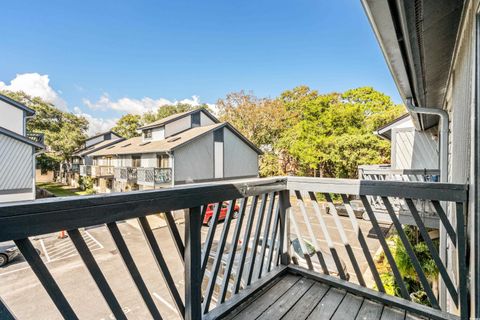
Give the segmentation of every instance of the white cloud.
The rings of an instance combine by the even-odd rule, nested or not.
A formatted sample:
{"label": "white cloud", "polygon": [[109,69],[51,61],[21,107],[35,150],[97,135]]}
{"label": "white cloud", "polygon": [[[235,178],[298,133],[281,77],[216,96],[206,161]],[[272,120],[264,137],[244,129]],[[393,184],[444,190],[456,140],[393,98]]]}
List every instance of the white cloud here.
{"label": "white cloud", "polygon": [[90,137],[98,133],[105,132],[111,130],[115,125],[118,119],[113,118],[107,119],[101,118],[97,118],[89,114],[83,112],[80,108],[76,107],[74,107],[74,114],[85,117],[88,120],[89,124],[89,128],[87,133]]}
{"label": "white cloud", "polygon": [[60,97],[61,91],[57,91],[49,85],[50,80],[48,75],[41,75],[38,73],[26,73],[22,74],[17,74],[15,78],[11,80],[9,86],[5,83],[0,81],[0,89],[4,90],[15,91],[22,91],[32,96],[37,96],[53,104],[61,109],[66,110],[67,106],[66,102]]}
{"label": "white cloud", "polygon": [[[195,95],[190,98],[192,99],[186,99],[173,101],[163,98],[153,99],[155,98],[145,97],[141,99],[135,99],[124,97],[117,100],[111,100],[108,93],[104,93],[96,102],[93,102],[88,99],[83,99],[83,103],[89,108],[93,110],[112,110],[140,115],[144,113],[157,110],[161,106],[177,104],[181,103],[185,104],[189,104],[193,106],[199,106],[201,103],[199,97]],[[209,104],[209,106],[214,106],[213,104]]]}

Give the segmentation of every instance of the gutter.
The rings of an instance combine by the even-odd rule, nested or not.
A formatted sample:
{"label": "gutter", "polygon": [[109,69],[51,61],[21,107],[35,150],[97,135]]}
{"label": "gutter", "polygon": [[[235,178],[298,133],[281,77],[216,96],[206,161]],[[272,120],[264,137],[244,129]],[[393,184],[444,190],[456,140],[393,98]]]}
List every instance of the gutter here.
{"label": "gutter", "polygon": [[435,115],[439,116],[440,120],[439,124],[440,130],[439,149],[439,157],[440,161],[439,165],[440,173],[440,182],[448,182],[448,145],[449,123],[449,117],[447,112],[442,109],[438,108],[427,108],[417,107],[413,105],[412,98],[406,98],[406,105],[409,111],[413,113]]}

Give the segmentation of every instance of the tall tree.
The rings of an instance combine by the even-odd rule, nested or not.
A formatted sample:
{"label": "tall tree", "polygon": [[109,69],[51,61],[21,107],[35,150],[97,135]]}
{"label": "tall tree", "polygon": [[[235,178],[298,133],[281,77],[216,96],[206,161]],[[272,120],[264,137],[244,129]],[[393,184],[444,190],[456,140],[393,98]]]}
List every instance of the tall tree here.
{"label": "tall tree", "polygon": [[43,169],[51,169],[61,161],[68,159],[71,155],[82,143],[86,137],[86,132],[88,128],[88,121],[83,117],[75,115],[69,112],[58,109],[53,104],[49,103],[38,97],[32,97],[25,93],[20,91],[16,92],[2,91],[2,93],[36,111],[36,116],[29,120],[27,124],[27,131],[39,133],[43,133],[45,138],[45,143],[48,147],[48,152],[40,157],[38,160]]}
{"label": "tall tree", "polygon": [[220,119],[230,123],[255,144],[260,147],[265,154],[261,157],[260,170],[262,176],[277,175],[284,173],[283,166],[276,148],[276,143],[284,129],[284,123],[286,119],[286,111],[283,103],[277,99],[258,98],[251,93],[241,91],[228,94],[224,99],[219,99],[217,103]]}
{"label": "tall tree", "polygon": [[119,119],[116,124],[112,129],[113,131],[117,133],[121,136],[128,139],[134,137],[141,135],[138,130],[143,124],[141,116],[137,115],[130,114],[126,114]]}
{"label": "tall tree", "polygon": [[357,173],[357,165],[364,164],[385,163],[389,161],[389,143],[375,136],[373,131],[405,112],[404,107],[393,103],[389,97],[369,87],[363,87],[340,93],[320,94],[306,86],[302,86],[283,92],[277,99],[263,99],[242,91],[230,94],[217,102],[221,119],[231,123],[265,152],[260,161],[260,172],[262,176],[288,173],[330,177],[355,177]]}
{"label": "tall tree", "polygon": [[391,121],[406,111],[404,107],[393,103],[389,97],[369,87],[365,87],[349,90],[342,94],[334,93],[321,95],[305,87],[299,87],[289,91],[284,92],[281,97],[291,115],[288,128],[283,132],[279,145],[300,162],[300,174],[314,174],[318,172],[320,176],[341,177],[354,178],[359,164],[372,164],[389,162],[389,143],[373,135],[373,131],[378,127]]}

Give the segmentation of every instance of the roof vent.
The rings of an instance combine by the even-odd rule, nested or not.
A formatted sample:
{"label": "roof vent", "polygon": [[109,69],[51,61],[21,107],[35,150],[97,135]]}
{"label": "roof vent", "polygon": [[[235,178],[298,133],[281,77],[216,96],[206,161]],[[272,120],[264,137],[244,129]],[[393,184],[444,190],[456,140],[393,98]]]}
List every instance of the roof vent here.
{"label": "roof vent", "polygon": [[172,138],[166,141],[168,142],[171,143],[169,142],[174,142],[182,138],[180,137],[176,137]]}
{"label": "roof vent", "polygon": [[111,149],[115,147],[115,145],[110,145],[112,146],[109,146],[105,149]]}
{"label": "roof vent", "polygon": [[143,146],[152,143],[149,141],[145,142],[142,143],[138,145],[140,146]]}
{"label": "roof vent", "polygon": [[129,144],[126,144],[120,147],[123,147],[121,148],[127,147],[131,145],[131,143],[127,143]]}

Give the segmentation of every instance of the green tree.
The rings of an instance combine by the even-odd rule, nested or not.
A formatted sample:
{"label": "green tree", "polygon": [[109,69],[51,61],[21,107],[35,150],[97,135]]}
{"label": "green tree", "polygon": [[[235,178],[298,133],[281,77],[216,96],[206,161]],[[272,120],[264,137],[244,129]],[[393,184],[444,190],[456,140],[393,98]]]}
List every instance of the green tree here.
{"label": "green tree", "polygon": [[405,112],[403,106],[395,105],[389,97],[369,87],[365,87],[349,90],[342,94],[338,93],[321,94],[304,86],[283,92],[280,98],[286,106],[288,119],[284,130],[278,143],[280,147],[297,160],[299,164],[296,174],[311,175],[317,175],[329,177],[339,177],[352,178],[356,176],[358,164],[370,164],[385,163],[389,161],[389,144],[375,136],[373,132],[376,128],[389,122]]}
{"label": "green tree", "polygon": [[51,169],[55,167],[62,161],[68,159],[71,155],[82,143],[86,137],[86,132],[88,128],[88,122],[85,118],[60,109],[38,97],[32,97],[25,93],[20,91],[16,92],[4,91],[2,93],[36,111],[35,116],[27,122],[27,132],[43,133],[45,138],[45,143],[48,147],[48,152],[38,158],[38,163],[42,169]]}
{"label": "green tree", "polygon": [[168,105],[160,106],[157,111],[156,115],[156,119],[153,121],[158,120],[167,117],[174,114],[190,111],[200,108],[197,106],[193,106],[189,104],[178,103],[180,104]]}
{"label": "green tree", "polygon": [[219,113],[220,120],[229,122],[250,140],[265,152],[260,161],[260,176],[268,176],[286,174],[285,165],[280,154],[280,150],[277,150],[277,142],[281,135],[284,129],[284,123],[286,119],[286,110],[284,105],[281,100],[276,99],[258,98],[251,93],[241,91],[228,94],[225,98],[217,100],[217,106]]}
{"label": "green tree", "polygon": [[117,133],[121,136],[128,139],[133,137],[140,136],[139,129],[143,124],[141,117],[142,116],[130,114],[126,114],[119,119],[116,124],[112,129],[113,131]]}

